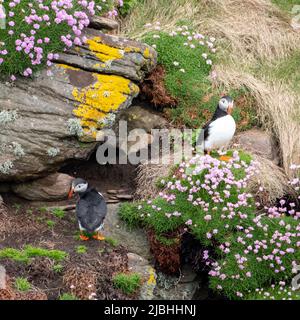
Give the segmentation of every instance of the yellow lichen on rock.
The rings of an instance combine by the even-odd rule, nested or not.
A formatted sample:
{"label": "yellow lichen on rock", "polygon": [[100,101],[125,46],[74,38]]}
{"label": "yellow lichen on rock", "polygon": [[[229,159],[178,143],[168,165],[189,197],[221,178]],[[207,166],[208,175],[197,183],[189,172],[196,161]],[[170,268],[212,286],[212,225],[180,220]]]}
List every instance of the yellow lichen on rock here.
{"label": "yellow lichen on rock", "polygon": [[149,48],[147,48],[145,49],[143,54],[146,59],[148,59],[152,56],[151,55]]}
{"label": "yellow lichen on rock", "polygon": [[94,37],[93,39],[89,39],[85,42],[88,44],[90,50],[99,60],[104,62],[111,61],[116,59],[120,59],[124,56],[124,51],[107,45],[101,43],[101,38],[99,37]]}
{"label": "yellow lichen on rock", "polygon": [[138,87],[129,80],[125,78],[119,76],[113,75],[104,75],[92,73],[96,80],[94,83],[84,88],[74,88],[72,93],[75,100],[80,103],[80,109],[81,115],[88,113],[90,115],[92,107],[95,111],[100,111],[104,113],[115,111],[127,100],[127,96],[133,93],[138,93]]}
{"label": "yellow lichen on rock", "polygon": [[[77,103],[77,108],[73,110],[73,114],[77,117],[81,119],[81,124],[84,129],[84,133],[96,139],[97,129],[104,127],[102,122],[111,112],[116,113],[120,107],[126,106],[127,100],[139,94],[139,87],[130,80],[120,76],[114,75],[107,75],[95,73],[87,73],[83,70],[65,65],[58,65],[62,68],[66,70],[73,88],[71,93],[73,98]],[[78,81],[85,78],[89,81],[82,85],[84,81]],[[79,87],[77,83],[82,84]]]}

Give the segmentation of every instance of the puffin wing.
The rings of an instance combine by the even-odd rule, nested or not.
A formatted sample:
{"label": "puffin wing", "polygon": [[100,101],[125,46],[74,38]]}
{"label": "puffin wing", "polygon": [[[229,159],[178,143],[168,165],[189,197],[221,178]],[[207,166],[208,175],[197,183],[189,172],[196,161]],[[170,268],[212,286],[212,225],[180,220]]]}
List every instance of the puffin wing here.
{"label": "puffin wing", "polygon": [[80,199],[77,205],[77,216],[80,223],[83,228],[90,232],[94,231],[102,225],[104,220],[107,213],[107,206],[103,196],[99,194],[96,190],[92,190],[86,197]]}
{"label": "puffin wing", "polygon": [[[202,146],[208,140],[212,126],[211,125],[218,119],[222,117],[224,117],[228,114],[226,112],[222,110],[217,107],[217,108],[211,120],[204,125],[197,140],[197,146]],[[205,146],[204,145],[204,150],[206,150]]]}
{"label": "puffin wing", "polygon": [[207,139],[209,135],[210,125],[212,122],[213,121],[208,121],[210,122],[206,123],[200,132],[199,136],[198,136],[196,145],[200,147],[202,146]]}

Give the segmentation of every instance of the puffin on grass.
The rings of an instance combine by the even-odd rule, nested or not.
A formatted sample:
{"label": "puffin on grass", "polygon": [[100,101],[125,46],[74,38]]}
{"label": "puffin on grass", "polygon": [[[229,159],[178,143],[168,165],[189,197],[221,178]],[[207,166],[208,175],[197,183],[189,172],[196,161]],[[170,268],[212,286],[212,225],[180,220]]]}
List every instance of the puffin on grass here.
{"label": "puffin on grass", "polygon": [[96,189],[89,187],[88,182],[81,178],[77,178],[72,181],[71,188],[69,192],[68,198],[70,199],[75,192],[79,195],[79,199],[76,205],[76,213],[80,231],[80,239],[85,241],[90,239],[86,234],[93,234],[92,237],[97,240],[104,240],[105,238],[100,232],[103,228],[104,224],[104,220],[107,213],[107,205],[105,200],[101,193],[99,193]]}
{"label": "puffin on grass", "polygon": [[[236,124],[234,119],[231,114],[233,110],[234,102],[232,98],[228,96],[223,96],[220,100],[218,104],[217,108],[211,120],[204,126],[202,130],[202,134],[200,138],[203,138],[203,130],[204,132],[204,150],[205,154],[210,154],[212,150],[219,149],[228,145],[232,139],[235,133],[236,129]],[[219,159],[225,161],[230,160],[230,157],[223,156]]]}

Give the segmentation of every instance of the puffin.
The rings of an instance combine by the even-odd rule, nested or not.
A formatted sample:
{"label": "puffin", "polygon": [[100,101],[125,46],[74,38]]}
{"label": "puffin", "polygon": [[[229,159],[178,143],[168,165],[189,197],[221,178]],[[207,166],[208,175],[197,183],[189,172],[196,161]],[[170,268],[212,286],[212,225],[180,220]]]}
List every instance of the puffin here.
{"label": "puffin", "polygon": [[104,220],[106,216],[107,212],[107,205],[103,195],[94,188],[90,187],[87,181],[81,178],[77,178],[72,181],[70,190],[68,196],[70,200],[75,192],[79,195],[79,199],[76,205],[76,214],[79,226],[80,232],[80,239],[84,241],[90,240],[87,234],[92,234],[92,237],[97,240],[105,240],[105,238],[100,232],[104,226]]}
{"label": "puffin", "polygon": [[[215,112],[212,118],[202,129],[202,131],[198,139],[198,145],[203,143],[203,136],[204,138],[204,150],[205,154],[210,154],[212,150],[216,149],[220,149],[227,146],[230,142],[235,134],[236,128],[236,124],[234,119],[231,114],[232,114],[234,103],[233,99],[229,96],[223,96],[219,101]],[[225,161],[231,160],[230,157],[223,156],[219,159]]]}

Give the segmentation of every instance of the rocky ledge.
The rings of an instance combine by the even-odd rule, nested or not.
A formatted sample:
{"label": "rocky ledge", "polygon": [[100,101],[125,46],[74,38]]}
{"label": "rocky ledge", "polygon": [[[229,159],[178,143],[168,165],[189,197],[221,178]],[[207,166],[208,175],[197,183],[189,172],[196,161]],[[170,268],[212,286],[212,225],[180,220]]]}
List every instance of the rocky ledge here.
{"label": "rocky ledge", "polygon": [[104,34],[97,30],[90,28],[85,31],[87,42],[82,47],[76,47],[68,52],[62,53],[52,66],[36,75],[32,80],[20,78],[13,84],[0,80],[0,181],[16,182],[38,178],[56,170],[70,159],[86,159],[95,148],[97,132],[103,128],[113,125],[115,114],[131,105],[133,98],[140,94],[138,85],[156,64],[156,53],[154,49],[144,44],[115,36]]}

